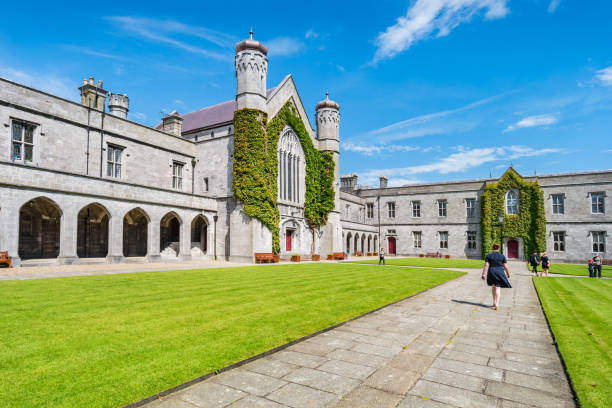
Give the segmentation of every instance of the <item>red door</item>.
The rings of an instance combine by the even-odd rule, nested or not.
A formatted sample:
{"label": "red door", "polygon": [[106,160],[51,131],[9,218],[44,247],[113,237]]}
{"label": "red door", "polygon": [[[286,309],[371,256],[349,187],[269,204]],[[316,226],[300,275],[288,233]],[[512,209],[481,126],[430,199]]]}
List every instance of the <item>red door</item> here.
{"label": "red door", "polygon": [[286,252],[290,252],[292,249],[292,230],[286,230]]}
{"label": "red door", "polygon": [[517,240],[509,240],[507,243],[508,258],[519,258],[518,242]]}
{"label": "red door", "polygon": [[396,251],[396,238],[394,237],[389,237],[388,240],[388,253],[391,254],[395,255]]}

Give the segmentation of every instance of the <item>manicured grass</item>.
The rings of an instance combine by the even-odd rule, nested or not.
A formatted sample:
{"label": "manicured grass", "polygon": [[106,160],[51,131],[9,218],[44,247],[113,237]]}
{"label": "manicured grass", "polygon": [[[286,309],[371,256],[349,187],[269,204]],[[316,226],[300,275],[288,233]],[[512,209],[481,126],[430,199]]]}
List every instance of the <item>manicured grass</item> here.
{"label": "manicured grass", "polygon": [[[587,262],[583,264],[558,264],[552,263],[548,272],[551,273],[569,275],[574,275],[587,276],[589,275]],[[608,265],[602,265],[602,276],[612,277],[612,266]],[[537,269],[541,272],[541,266]]]}
{"label": "manicured grass", "polygon": [[461,275],[457,272],[428,269],[386,268],[331,264],[326,263],[143,273],[0,282],[0,406],[49,407],[116,407],[141,399],[189,380],[343,321]]}
{"label": "manicured grass", "polygon": [[609,407],[612,400],[612,280],[553,278],[537,277],[534,281],[560,350],[565,362],[576,392],[583,407]]}
{"label": "manicured grass", "polygon": [[[386,264],[391,265],[412,266],[442,268],[483,268],[484,264],[484,260],[457,259],[414,257],[399,258],[391,257],[386,257]],[[378,259],[374,260],[362,260],[348,261],[348,262],[372,264],[378,264]]]}

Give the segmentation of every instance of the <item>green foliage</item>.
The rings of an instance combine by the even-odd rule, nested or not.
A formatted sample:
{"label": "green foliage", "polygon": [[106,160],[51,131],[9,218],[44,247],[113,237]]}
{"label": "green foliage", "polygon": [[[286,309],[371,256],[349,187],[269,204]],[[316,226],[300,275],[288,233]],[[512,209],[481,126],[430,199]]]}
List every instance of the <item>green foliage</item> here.
{"label": "green foliage", "polygon": [[236,198],[244,202],[244,210],[247,215],[261,221],[272,233],[272,246],[274,254],[280,252],[279,231],[280,216],[277,205],[277,187],[278,166],[277,145],[281,132],[286,126],[290,126],[298,137],[305,155],[306,167],[305,183],[306,182],[304,217],[313,229],[326,224],[329,212],[333,210],[335,194],[333,187],[334,175],[334,165],[332,153],[320,151],[315,147],[305,126],[291,102],[288,101],[271,121],[266,124],[267,117],[265,113],[257,110],[247,109],[237,110],[234,115],[235,134],[234,139],[234,178],[233,189]]}
{"label": "green foliage", "polygon": [[[483,259],[489,253],[494,242],[500,243],[500,224],[497,218],[501,211],[505,216],[502,225],[504,237],[523,237],[525,255],[535,250],[539,252],[546,250],[546,223],[543,192],[538,182],[527,182],[511,167],[500,179],[497,183],[487,185],[481,197],[481,225],[482,253]],[[518,190],[519,199],[519,214],[513,215],[506,214],[505,207],[505,197],[507,192],[512,189]]]}

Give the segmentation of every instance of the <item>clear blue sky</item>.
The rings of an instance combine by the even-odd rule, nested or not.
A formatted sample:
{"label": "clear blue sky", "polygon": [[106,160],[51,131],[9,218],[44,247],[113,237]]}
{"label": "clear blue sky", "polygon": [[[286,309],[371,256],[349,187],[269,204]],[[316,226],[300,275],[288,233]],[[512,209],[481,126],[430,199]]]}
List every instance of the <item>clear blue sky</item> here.
{"label": "clear blue sky", "polygon": [[376,184],[379,174],[386,174],[391,184],[499,176],[510,163],[523,174],[612,169],[612,2],[601,0],[427,0],[395,1],[381,0],[374,2],[337,1],[283,2],[195,2],[191,4],[160,2],[9,2],[3,5],[3,22],[0,32],[0,76],[78,101],[78,86],[86,75],[101,79],[110,91],[127,93],[130,98],[130,118],[152,126],[158,122],[164,111],[186,112],[234,98],[233,45],[247,36],[252,25],[256,38],[269,46],[269,88],[275,85],[287,74],[292,73],[313,124],[314,106],[328,92],[341,106],[341,173],[358,173],[362,184]]}

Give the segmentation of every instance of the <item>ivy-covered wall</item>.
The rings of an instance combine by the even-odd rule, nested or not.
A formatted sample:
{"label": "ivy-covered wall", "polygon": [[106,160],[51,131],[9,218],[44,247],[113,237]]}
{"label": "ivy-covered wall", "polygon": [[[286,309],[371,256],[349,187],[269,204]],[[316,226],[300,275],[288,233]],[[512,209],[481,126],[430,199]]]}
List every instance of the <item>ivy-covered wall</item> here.
{"label": "ivy-covered wall", "polygon": [[[481,246],[483,259],[491,250],[493,243],[501,243],[499,217],[500,212],[504,214],[504,219],[502,225],[504,237],[523,238],[524,254],[528,255],[534,250],[541,252],[546,250],[546,222],[543,191],[537,181],[527,182],[511,167],[504,174],[497,183],[487,185],[481,197]],[[505,203],[506,192],[512,189],[518,190],[519,199],[519,214],[513,215],[506,214]]]}
{"label": "ivy-covered wall", "polygon": [[288,100],[273,119],[268,122],[266,113],[251,109],[237,110],[234,114],[234,124],[235,130],[234,141],[233,190],[235,197],[243,202],[245,214],[261,221],[272,233],[272,247],[274,253],[280,253],[279,228],[280,216],[277,205],[277,182],[278,168],[277,145],[281,132],[287,125],[291,127],[299,138],[305,155],[306,167],[305,182],[306,186],[304,215],[311,228],[317,228],[326,224],[329,212],[333,210],[335,194],[333,187],[334,177],[334,163],[331,153],[318,150],[313,144],[305,126],[292,103]]}

